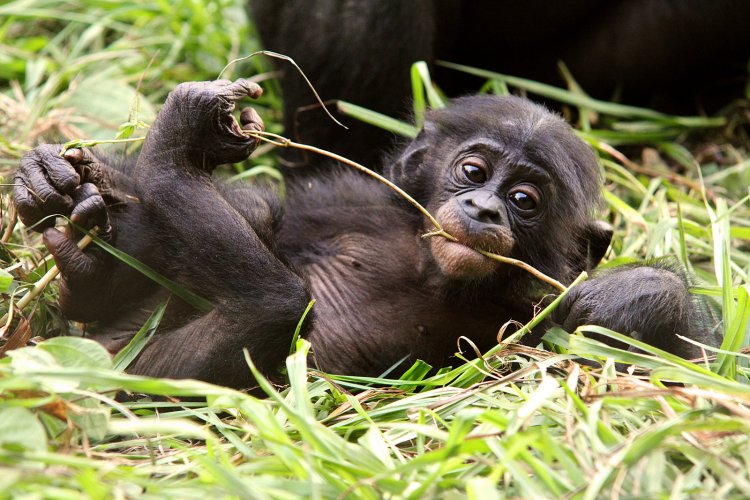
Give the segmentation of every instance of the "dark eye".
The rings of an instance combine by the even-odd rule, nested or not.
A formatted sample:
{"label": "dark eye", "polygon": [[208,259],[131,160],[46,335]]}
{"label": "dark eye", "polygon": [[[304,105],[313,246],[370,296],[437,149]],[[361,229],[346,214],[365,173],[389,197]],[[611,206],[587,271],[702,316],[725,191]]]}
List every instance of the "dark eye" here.
{"label": "dark eye", "polygon": [[460,168],[461,172],[466,180],[476,184],[481,184],[487,181],[487,166],[480,158],[469,158],[461,161]]}
{"label": "dark eye", "polygon": [[535,210],[539,206],[541,199],[541,195],[539,191],[535,186],[528,184],[521,184],[514,187],[509,191],[508,196],[511,202],[521,211],[528,212]]}

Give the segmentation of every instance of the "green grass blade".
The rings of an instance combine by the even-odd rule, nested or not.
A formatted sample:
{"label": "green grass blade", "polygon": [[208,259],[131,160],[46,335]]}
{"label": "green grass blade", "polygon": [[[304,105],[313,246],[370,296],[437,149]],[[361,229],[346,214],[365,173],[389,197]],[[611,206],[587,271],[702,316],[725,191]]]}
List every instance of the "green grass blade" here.
{"label": "green grass blade", "polygon": [[[743,285],[738,288],[736,307],[732,320],[725,330],[725,336],[721,347],[723,351],[717,355],[717,362],[719,366],[718,373],[733,377],[735,369],[735,364],[738,360],[737,356],[728,352],[734,353],[739,351],[743,347],[748,345],[748,325],[750,322],[750,285]],[[747,365],[746,359],[742,364]]]}
{"label": "green grass blade", "polygon": [[157,307],[144,324],[126,346],[115,355],[113,361],[115,369],[119,371],[125,371],[130,364],[140,353],[154,334],[160,323],[169,301],[168,300]]}
{"label": "green grass blade", "polygon": [[[427,63],[423,61],[418,61],[411,66],[411,78],[415,116],[420,117],[418,113],[422,113],[422,117],[425,110],[425,94],[427,99],[427,105],[433,109],[437,109],[445,107],[445,102],[436,90],[432,81]],[[422,120],[416,120],[416,124],[421,126]]]}
{"label": "green grass blade", "polygon": [[348,102],[342,101],[337,101],[337,108],[340,112],[364,122],[401,136],[413,138],[417,135],[419,128],[407,123]]}
{"label": "green grass blade", "polygon": [[209,301],[186,289],[180,285],[165,277],[150,267],[131,256],[123,252],[97,237],[95,235],[92,241],[104,250],[123,262],[137,270],[174,294],[193,307],[202,312],[208,312],[214,308],[214,305]]}
{"label": "green grass blade", "polygon": [[[721,349],[728,351],[732,351],[738,340],[734,336],[740,333],[731,330],[735,317],[735,309],[734,292],[732,284],[731,258],[730,251],[731,246],[729,226],[729,217],[727,217],[727,202],[723,199],[717,199],[715,211],[710,211],[713,242],[714,272],[718,283],[722,290],[722,312],[723,338]],[[733,379],[736,375],[735,357],[724,354],[719,354],[719,373]],[[744,331],[740,336],[744,338]]]}
{"label": "green grass blade", "polygon": [[721,118],[684,117],[666,115],[649,109],[603,101],[531,80],[502,74],[490,71],[443,61],[438,61],[438,65],[484,78],[498,80],[508,84],[557,101],[609,115],[630,118],[639,118],[648,119],[660,122],[666,125],[671,125],[689,128],[698,128],[717,127],[725,124],[726,120]]}

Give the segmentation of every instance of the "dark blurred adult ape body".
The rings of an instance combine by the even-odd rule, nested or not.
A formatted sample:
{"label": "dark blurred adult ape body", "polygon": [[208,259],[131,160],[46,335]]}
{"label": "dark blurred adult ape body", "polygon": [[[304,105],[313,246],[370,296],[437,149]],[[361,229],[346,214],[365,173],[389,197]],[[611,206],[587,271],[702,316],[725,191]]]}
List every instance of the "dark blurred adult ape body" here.
{"label": "dark blurred adult ape body", "polygon": [[[750,53],[750,0],[639,0],[619,1],[597,0],[546,1],[538,0],[317,0],[250,0],[251,11],[265,48],[292,56],[302,67],[325,99],[343,99],[395,117],[403,113],[411,93],[408,69],[415,60],[445,60],[563,85],[555,62],[563,60],[584,90],[595,97],[610,98],[617,94],[624,101],[673,112],[692,113],[705,107],[712,112],[745,84]],[[318,109],[297,113],[298,109],[315,103],[313,96],[298,74],[286,70],[282,82],[287,132],[302,141],[318,145],[370,164],[379,160],[379,152],[389,145],[389,134],[348,118],[349,132],[335,125]],[[450,96],[475,91],[480,81],[436,66],[435,79]]]}

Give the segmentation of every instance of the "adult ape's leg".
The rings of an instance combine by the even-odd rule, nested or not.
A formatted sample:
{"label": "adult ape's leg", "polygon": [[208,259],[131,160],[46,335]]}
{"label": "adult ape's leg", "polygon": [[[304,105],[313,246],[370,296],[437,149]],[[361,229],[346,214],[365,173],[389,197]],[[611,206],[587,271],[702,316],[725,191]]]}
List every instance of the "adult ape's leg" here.
{"label": "adult ape's leg", "polygon": [[[433,1],[427,0],[392,1],[374,0],[320,0],[313,2],[306,0],[251,0],[249,4],[264,47],[292,57],[308,75],[322,99],[348,101],[391,116],[403,116],[411,93],[409,71],[413,62],[421,60],[432,61],[435,36]],[[304,79],[285,61],[274,61],[282,74],[280,81],[283,93],[285,135],[297,141],[321,147],[377,169],[381,168],[382,154],[391,144],[394,138],[388,132],[345,116],[337,116],[349,129],[343,129],[328,118],[320,108]],[[287,148],[282,151],[282,156],[295,165],[320,166],[328,160],[322,156]],[[284,172],[294,178],[315,175],[316,168],[289,168]],[[336,114],[336,106],[327,105]]]}
{"label": "adult ape's leg", "polygon": [[236,99],[260,94],[260,88],[244,80],[233,83],[224,81],[180,84],[170,95],[151,129],[136,167],[136,190],[164,250],[164,271],[171,279],[215,303],[215,309],[177,329],[158,334],[133,367],[134,372],[169,377],[195,377],[214,382],[238,386],[250,383],[249,371],[244,364],[242,349],[247,347],[254,362],[265,372],[278,366],[286,355],[296,326],[309,300],[309,293],[304,282],[279,260],[257,234],[267,228],[256,227],[224,198],[211,181],[210,174],[218,164],[243,160],[258,142],[245,136],[231,114]]}

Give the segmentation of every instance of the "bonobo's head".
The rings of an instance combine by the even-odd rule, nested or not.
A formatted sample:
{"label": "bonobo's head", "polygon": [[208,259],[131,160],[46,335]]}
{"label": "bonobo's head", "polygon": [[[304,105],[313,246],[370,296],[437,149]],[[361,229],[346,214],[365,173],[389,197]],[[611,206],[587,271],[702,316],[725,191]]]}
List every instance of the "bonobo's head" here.
{"label": "bonobo's head", "polygon": [[[557,278],[563,280],[599,261],[608,245],[612,233],[609,229],[593,221],[594,212],[600,201],[600,172],[593,154],[564,121],[541,106],[517,97],[472,96],[455,100],[448,108],[429,112],[423,130],[392,165],[388,173],[395,182],[411,194],[433,214],[447,232],[457,238],[460,244],[441,237],[432,237],[428,241],[433,258],[443,273],[451,279],[478,280],[489,276],[502,265],[476,252],[474,248],[520,259]],[[425,230],[431,230],[431,224],[426,220]]]}

